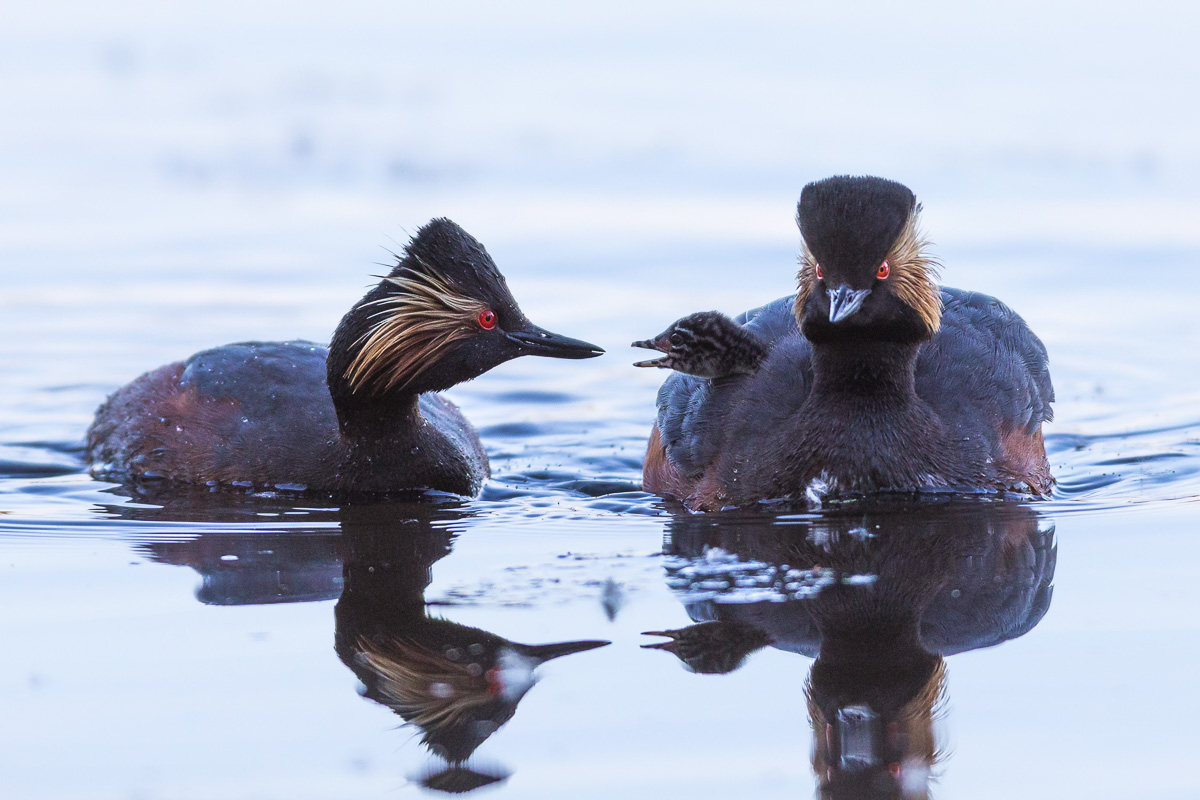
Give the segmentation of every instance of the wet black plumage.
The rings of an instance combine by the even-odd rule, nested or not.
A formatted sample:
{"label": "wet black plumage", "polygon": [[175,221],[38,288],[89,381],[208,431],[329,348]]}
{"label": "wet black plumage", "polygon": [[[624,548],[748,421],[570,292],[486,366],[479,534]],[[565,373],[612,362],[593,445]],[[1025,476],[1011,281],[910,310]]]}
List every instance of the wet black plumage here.
{"label": "wet black plumage", "polygon": [[1053,394],[1045,348],[1020,317],[998,300],[981,294],[936,286],[936,267],[917,225],[920,208],[907,188],[883,179],[836,177],[807,186],[801,199],[798,217],[804,239],[799,292],[747,313],[735,320],[769,347],[769,354],[753,374],[717,381],[676,373],[659,390],[657,423],[648,450],[643,479],[647,490],[679,497],[692,507],[709,510],[776,497],[817,500],[826,495],[923,490],[1048,492],[1053,483],[1045,456],[1040,426],[1051,419]]}
{"label": "wet black plumage", "polygon": [[191,483],[267,485],[344,495],[418,489],[474,494],[488,474],[487,457],[475,431],[455,406],[437,393],[523,354],[585,359],[603,352],[595,346],[544,331],[524,317],[498,269],[481,244],[450,220],[435,219],[418,230],[393,269],[342,318],[328,349],[310,342],[245,342],[207,350],[144,375],[116,392],[98,411],[87,437],[87,458],[96,476],[135,481],[167,480]]}

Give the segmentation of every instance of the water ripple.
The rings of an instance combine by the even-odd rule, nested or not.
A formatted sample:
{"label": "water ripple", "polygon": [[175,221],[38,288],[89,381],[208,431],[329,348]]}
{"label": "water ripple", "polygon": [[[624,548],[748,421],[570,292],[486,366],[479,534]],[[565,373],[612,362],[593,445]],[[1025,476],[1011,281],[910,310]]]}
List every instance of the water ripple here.
{"label": "water ripple", "polygon": [[[148,524],[163,535],[184,535],[195,526],[258,531],[324,530],[337,525],[337,505],[327,500],[282,492],[176,487],[165,493],[154,488],[120,487],[91,479],[83,470],[81,442],[77,439],[38,439],[19,423],[0,433],[0,529],[5,535],[58,537],[111,536],[138,538]],[[634,409],[622,409],[616,420],[586,419],[571,392],[510,390],[496,392],[490,399],[497,405],[539,404],[568,412],[568,419],[504,422],[480,427],[491,454],[493,473],[479,497],[467,503],[477,517],[521,522],[576,521],[617,516],[669,516],[675,505],[640,490],[640,476],[646,426]],[[1136,505],[1187,502],[1200,497],[1200,425],[1188,401],[1154,411],[1111,410],[1047,435],[1047,448],[1058,484],[1051,500],[1041,506],[1050,513],[1077,513]],[[759,510],[788,512],[786,505]],[[84,395],[75,410],[83,416]]]}

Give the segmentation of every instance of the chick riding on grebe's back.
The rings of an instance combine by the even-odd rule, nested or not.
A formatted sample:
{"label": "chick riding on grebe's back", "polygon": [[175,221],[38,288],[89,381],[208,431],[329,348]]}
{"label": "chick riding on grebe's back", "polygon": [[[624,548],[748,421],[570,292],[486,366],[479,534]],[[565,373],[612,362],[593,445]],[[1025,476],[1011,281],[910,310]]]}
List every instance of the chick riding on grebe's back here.
{"label": "chick riding on grebe's back", "polygon": [[717,378],[755,372],[766,357],[768,348],[755,334],[719,312],[712,311],[694,313],[675,322],[654,339],[634,342],[631,346],[657,350],[666,354],[663,358],[637,362],[633,366],[665,368],[700,377]]}
{"label": "chick riding on grebe's back", "polygon": [[588,343],[550,333],[526,320],[485,248],[451,220],[437,218],[421,228],[406,247],[395,268],[344,315],[328,348],[309,342],[247,342],[211,349],[145,374],[117,391],[101,406],[87,434],[87,460],[96,477],[279,487],[342,495],[424,488],[473,496],[489,474],[487,457],[474,429],[454,404],[436,394],[522,354],[577,359],[598,356],[604,351]]}
{"label": "chick riding on grebe's back", "polygon": [[[717,325],[717,332],[692,343],[687,358],[669,359],[675,345],[669,340],[635,343],[668,352],[668,358],[645,364],[676,368],[659,391],[657,421],[650,438],[643,476],[645,490],[678,498],[693,509],[712,510],[776,498],[810,499],[891,491],[1019,491],[1043,497],[1053,486],[1040,429],[1052,417],[1053,394],[1045,348],[1020,317],[993,297],[937,286],[937,264],[919,227],[920,207],[908,187],[881,178],[838,176],[807,185],[801,195],[797,217],[803,240],[798,293]],[[688,366],[719,363],[720,375]],[[741,325],[740,336],[727,329]]]}

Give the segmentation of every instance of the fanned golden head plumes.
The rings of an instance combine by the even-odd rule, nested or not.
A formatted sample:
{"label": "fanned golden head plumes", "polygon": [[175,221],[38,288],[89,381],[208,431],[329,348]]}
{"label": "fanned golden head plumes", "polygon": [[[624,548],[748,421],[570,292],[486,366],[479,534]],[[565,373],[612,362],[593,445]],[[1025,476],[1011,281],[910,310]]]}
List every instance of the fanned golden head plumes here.
{"label": "fanned golden head plumes", "polygon": [[798,289],[794,305],[794,314],[799,324],[802,320],[805,307],[819,280],[817,273],[817,261],[802,236],[801,241],[801,249],[798,261],[799,267],[797,275]]}
{"label": "fanned golden head plumes", "polygon": [[406,246],[392,270],[345,314],[333,333],[326,362],[326,380],[341,432],[356,438],[378,440],[384,427],[395,433],[404,420],[421,411],[414,404],[420,394],[443,391],[478,376],[511,359],[528,355],[575,359],[599,356],[603,349],[544,330],[525,318],[500,272],[482,245],[449,219],[436,218],[421,228]]}
{"label": "fanned golden head plumes", "polygon": [[471,721],[472,715],[479,708],[496,700],[486,673],[477,664],[452,661],[442,654],[407,639],[396,637],[377,642],[366,636],[358,638],[358,660],[377,677],[376,687],[380,701],[397,712],[409,722],[428,732]]}
{"label": "fanned golden head plumes", "polygon": [[368,330],[353,343],[357,350],[344,375],[353,392],[367,391],[376,394],[406,387],[432,365],[453,344],[478,332],[478,315],[488,307],[484,302],[465,293],[450,280],[417,259],[424,270],[404,269],[397,275],[383,278],[399,290],[363,305],[378,308],[371,316],[372,323]]}
{"label": "fanned golden head plumes", "polygon": [[[941,291],[938,285],[941,263],[930,252],[931,244],[920,225],[921,206],[917,203],[909,215],[903,230],[889,249],[886,258],[891,270],[888,280],[893,294],[916,312],[931,334],[939,331],[942,311]],[[818,263],[807,243],[802,238],[797,277],[798,289],[793,310],[798,322],[802,320],[805,306],[818,283]]]}
{"label": "fanned golden head plumes", "polygon": [[909,216],[903,231],[889,250],[887,260],[891,266],[890,281],[893,293],[901,300],[916,311],[931,333],[936,333],[940,327],[942,308],[941,293],[938,285],[941,263],[929,252],[931,244],[920,226],[921,205],[917,204]]}

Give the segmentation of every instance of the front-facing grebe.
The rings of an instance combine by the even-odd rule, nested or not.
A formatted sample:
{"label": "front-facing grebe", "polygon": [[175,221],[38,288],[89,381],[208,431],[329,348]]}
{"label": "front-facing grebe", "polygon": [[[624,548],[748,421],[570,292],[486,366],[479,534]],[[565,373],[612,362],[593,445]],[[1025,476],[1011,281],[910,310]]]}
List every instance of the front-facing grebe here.
{"label": "front-facing grebe", "polygon": [[[657,421],[651,435],[644,469],[645,490],[682,499],[692,509],[711,510],[776,498],[810,499],[891,491],[1019,491],[1042,497],[1053,487],[1040,426],[1051,419],[1053,395],[1045,348],[1020,317],[993,297],[937,286],[937,265],[919,228],[920,207],[907,187],[881,178],[838,176],[807,185],[801,195],[797,217],[803,240],[798,293],[740,316],[745,341],[769,350],[763,358],[727,332],[700,338],[682,364],[724,363],[720,375],[695,370],[672,374],[659,391]],[[637,343],[671,353],[671,341]]]}
{"label": "front-facing grebe", "polygon": [[87,459],[95,475],[133,481],[161,479],[192,483],[274,486],[341,495],[427,489],[473,496],[489,473],[487,457],[475,431],[454,404],[436,394],[518,356],[533,355],[577,359],[601,355],[600,347],[545,331],[525,318],[484,246],[450,220],[436,218],[417,231],[394,268],[343,317],[328,348],[305,341],[240,343],[207,350],[145,374],[117,391],[100,407],[87,435]]}

